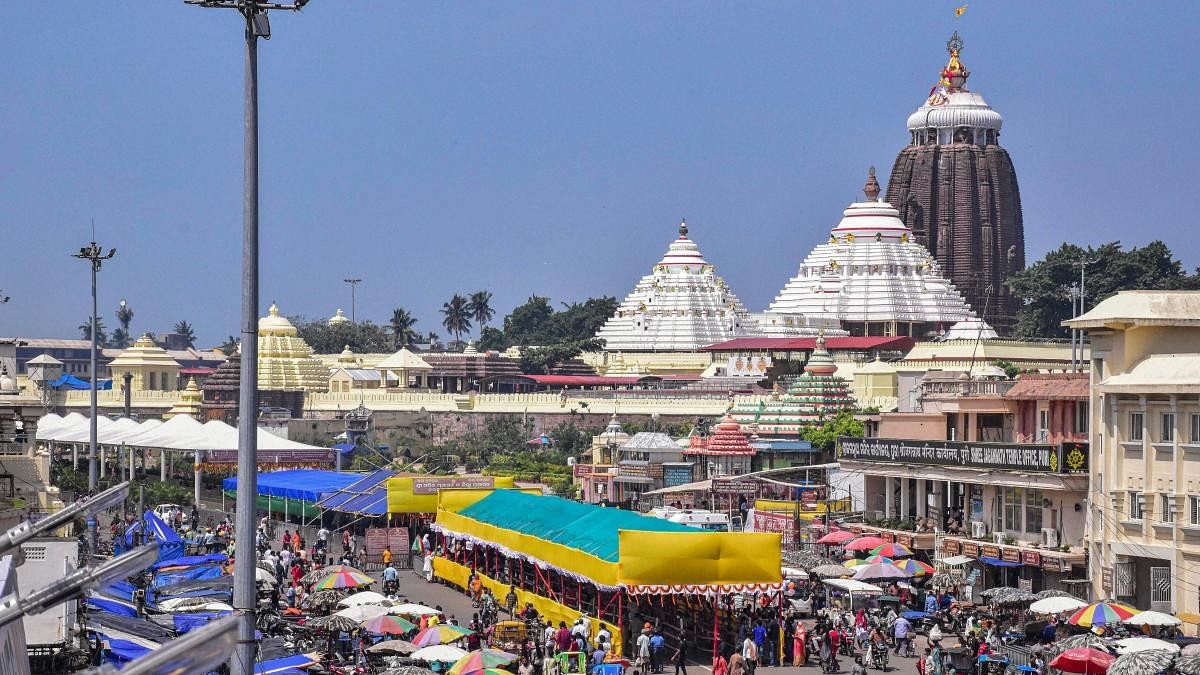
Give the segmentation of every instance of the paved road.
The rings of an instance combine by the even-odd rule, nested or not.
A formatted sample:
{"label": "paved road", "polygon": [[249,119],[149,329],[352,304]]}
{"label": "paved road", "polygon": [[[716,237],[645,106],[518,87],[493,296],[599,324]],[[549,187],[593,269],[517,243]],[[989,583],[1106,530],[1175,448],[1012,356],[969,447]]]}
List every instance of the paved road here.
{"label": "paved road", "polygon": [[[464,625],[470,622],[474,610],[467,596],[445,585],[426,582],[420,572],[420,564],[418,560],[415,571],[401,571],[399,578],[399,594],[409,601],[441,608]],[[758,671],[760,675],[821,675],[820,669],[813,659],[813,665],[802,667],[760,667]],[[916,660],[911,658],[903,658],[892,655],[887,672],[905,675],[916,673]],[[688,668],[691,673],[711,673],[711,668],[706,664],[691,664]],[[840,662],[843,673],[849,673],[854,663],[846,657],[840,657]],[[919,637],[917,642],[920,649],[924,649],[924,639]],[[870,670],[868,675],[877,675],[881,671]],[[673,670],[669,668],[664,673],[672,675]]]}

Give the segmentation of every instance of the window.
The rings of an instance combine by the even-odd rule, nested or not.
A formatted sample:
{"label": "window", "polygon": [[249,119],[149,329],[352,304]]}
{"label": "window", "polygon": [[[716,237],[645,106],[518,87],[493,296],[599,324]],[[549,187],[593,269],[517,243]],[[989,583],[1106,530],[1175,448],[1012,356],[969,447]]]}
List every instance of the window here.
{"label": "window", "polygon": [[1200,444],[1200,414],[1194,413],[1190,415],[1190,429],[1189,442],[1193,444]]}
{"label": "window", "polygon": [[1169,494],[1161,494],[1160,499],[1161,512],[1159,520],[1163,523],[1174,523],[1175,519],[1174,508],[1174,496]]}
{"label": "window", "polygon": [[1144,412],[1131,412],[1130,416],[1128,437],[1130,441],[1141,442],[1144,437]]}
{"label": "window", "polygon": [[1173,443],[1175,438],[1174,431],[1176,417],[1174,413],[1162,413],[1161,418],[1160,440],[1164,443]]}
{"label": "window", "polygon": [[1004,530],[1021,530],[1021,513],[1024,506],[1024,488],[1019,488],[1008,487],[1003,489],[1003,498]]}
{"label": "window", "polygon": [[1085,401],[1080,401],[1075,403],[1075,417],[1074,432],[1077,434],[1085,434],[1089,433],[1090,427],[1090,404]]}
{"label": "window", "polygon": [[1037,489],[1026,489],[1025,525],[1024,529],[1025,533],[1039,534],[1042,527],[1043,499],[1042,491]]}
{"label": "window", "polygon": [[1200,526],[1200,497],[1194,496],[1189,496],[1189,516],[1190,514],[1189,523],[1192,525]]}
{"label": "window", "polygon": [[1144,503],[1142,493],[1135,491],[1130,491],[1128,494],[1129,501],[1128,510],[1128,515],[1131,520],[1142,520],[1144,517]]}
{"label": "window", "polygon": [[1038,417],[1038,428],[1036,441],[1041,442],[1048,437],[1049,417],[1049,411],[1046,409],[1040,409]]}

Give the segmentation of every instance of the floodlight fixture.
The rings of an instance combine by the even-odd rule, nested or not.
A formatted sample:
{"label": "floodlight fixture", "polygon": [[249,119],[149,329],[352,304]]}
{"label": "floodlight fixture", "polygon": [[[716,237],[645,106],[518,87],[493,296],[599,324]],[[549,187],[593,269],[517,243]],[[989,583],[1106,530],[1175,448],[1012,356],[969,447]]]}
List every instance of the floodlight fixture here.
{"label": "floodlight fixture", "polygon": [[22,522],[0,535],[0,556],[8,553],[22,544],[45,533],[50,532],[79,518],[90,518],[123,502],[128,494],[131,482],[126,481],[89,498],[71,505],[34,523],[28,520]]}
{"label": "floodlight fixture", "polygon": [[128,553],[113,558],[101,564],[83,568],[71,573],[47,586],[40,588],[23,599],[14,594],[0,601],[0,628],[29,614],[38,614],[50,608],[77,597],[112,580],[123,579],[152,565],[157,558],[159,546],[153,544],[140,547]]}
{"label": "floodlight fixture", "polygon": [[237,617],[230,615],[191,631],[184,637],[173,640],[147,655],[130,662],[120,669],[110,664],[86,671],[82,675],[157,675],[161,673],[202,673],[214,670],[228,659],[236,641]]}

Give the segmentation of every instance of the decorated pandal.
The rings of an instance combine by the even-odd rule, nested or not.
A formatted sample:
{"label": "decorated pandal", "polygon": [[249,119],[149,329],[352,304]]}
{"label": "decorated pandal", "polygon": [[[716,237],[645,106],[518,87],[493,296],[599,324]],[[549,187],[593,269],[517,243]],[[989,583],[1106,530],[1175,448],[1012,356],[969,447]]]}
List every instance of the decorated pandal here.
{"label": "decorated pandal", "polygon": [[803,425],[819,424],[836,416],[840,411],[853,409],[855,402],[848,382],[836,374],[837,366],[826,349],[824,338],[819,337],[815,348],[801,375],[796,378],[785,393],[777,393],[757,401],[742,400],[730,411],[734,420],[750,428],[757,434],[767,436],[796,436]]}
{"label": "decorated pandal", "polygon": [[721,277],[716,275],[715,266],[706,261],[695,242],[688,237],[687,222],[679,226],[679,237],[671,243],[667,252],[648,275],[644,276],[619,306],[617,311],[596,334],[605,341],[605,350],[611,352],[689,352],[742,335],[757,333],[757,329],[747,310]]}

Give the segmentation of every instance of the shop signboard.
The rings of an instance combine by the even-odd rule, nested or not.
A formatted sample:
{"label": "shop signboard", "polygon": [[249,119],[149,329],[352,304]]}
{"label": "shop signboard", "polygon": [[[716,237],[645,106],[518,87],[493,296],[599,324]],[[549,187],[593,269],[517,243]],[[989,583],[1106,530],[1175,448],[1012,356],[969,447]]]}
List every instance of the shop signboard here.
{"label": "shop signboard", "polygon": [[962,542],[962,555],[974,558],[980,558],[980,548],[979,544],[972,542]]}
{"label": "shop signboard", "polygon": [[947,539],[943,541],[943,552],[947,557],[962,554],[962,548],[959,541],[955,540]]}
{"label": "shop signboard", "polygon": [[1001,559],[1008,562],[1020,562],[1020,553],[1019,549],[1005,547],[1007,548],[1002,549],[1001,555]]}
{"label": "shop signboard", "polygon": [[1112,593],[1113,587],[1113,573],[1111,568],[1106,568],[1102,570],[1102,578],[1101,582],[1102,590]]}
{"label": "shop signboard", "polygon": [[742,495],[753,496],[757,494],[758,490],[758,484],[755,480],[734,478],[714,478],[712,481],[712,489],[714,493],[730,495]]}
{"label": "shop signboard", "polygon": [[692,482],[692,464],[663,464],[663,479],[664,487],[673,487],[686,484]]}
{"label": "shop signboard", "polygon": [[1060,472],[1059,448],[1052,445],[943,441],[875,439],[840,437],[837,445],[839,458],[844,460],[1005,470],[1032,472]]}
{"label": "shop signboard", "polygon": [[1018,581],[1018,590],[1024,591],[1028,593],[1032,593],[1032,579],[1020,578]]}
{"label": "shop signboard", "polygon": [[578,478],[591,475],[593,472],[593,466],[589,464],[578,464],[578,463],[573,466],[573,473],[574,477]]}
{"label": "shop signboard", "polygon": [[784,550],[794,550],[796,541],[796,529],[794,516],[767,512],[755,510],[752,521],[755,532],[776,532],[781,533],[781,545]]}
{"label": "shop signboard", "polygon": [[473,476],[471,477],[413,477],[413,494],[433,494],[442,489],[494,489],[494,478],[490,476]]}
{"label": "shop signboard", "polygon": [[912,535],[908,534],[896,534],[896,542],[911,549],[913,546],[913,539]]}
{"label": "shop signboard", "polygon": [[1029,550],[1025,550],[1021,552],[1021,562],[1027,566],[1040,567],[1042,563],[1040,552]]}
{"label": "shop signboard", "polygon": [[894,543],[895,536],[892,532],[886,531],[881,531],[878,535],[881,539],[887,543]]}
{"label": "shop signboard", "polygon": [[383,554],[385,547],[389,547],[393,555],[392,559],[399,567],[402,558],[406,560],[410,553],[410,545],[407,527],[399,527],[397,528],[368,528],[365,533],[365,543],[368,561],[375,563],[382,563]]}

